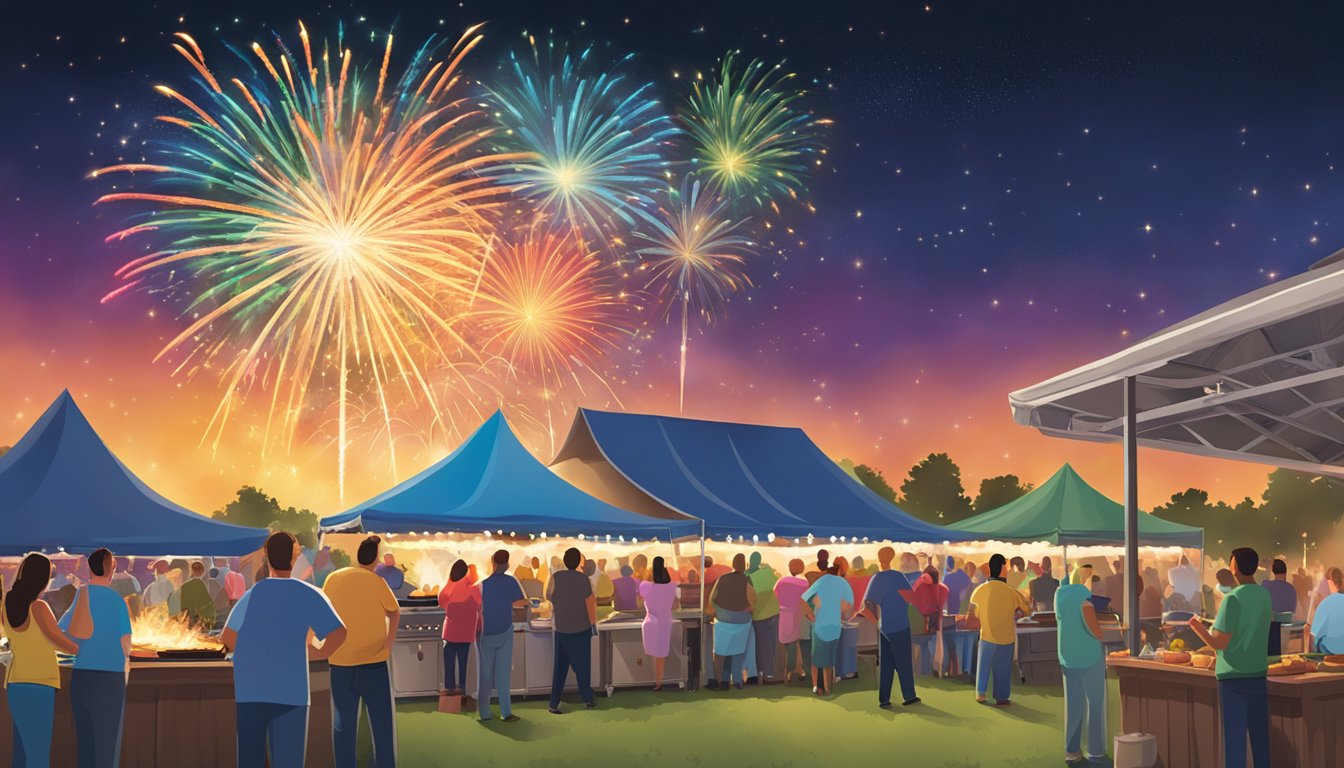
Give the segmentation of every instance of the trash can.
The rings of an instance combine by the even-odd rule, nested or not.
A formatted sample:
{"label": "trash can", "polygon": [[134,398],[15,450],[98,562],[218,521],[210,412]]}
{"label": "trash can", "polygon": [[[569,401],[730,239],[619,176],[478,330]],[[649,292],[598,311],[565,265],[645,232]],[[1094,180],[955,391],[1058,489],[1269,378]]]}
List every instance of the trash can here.
{"label": "trash can", "polygon": [[1155,735],[1137,733],[1117,735],[1114,740],[1113,761],[1114,768],[1154,768],[1157,761],[1157,744]]}

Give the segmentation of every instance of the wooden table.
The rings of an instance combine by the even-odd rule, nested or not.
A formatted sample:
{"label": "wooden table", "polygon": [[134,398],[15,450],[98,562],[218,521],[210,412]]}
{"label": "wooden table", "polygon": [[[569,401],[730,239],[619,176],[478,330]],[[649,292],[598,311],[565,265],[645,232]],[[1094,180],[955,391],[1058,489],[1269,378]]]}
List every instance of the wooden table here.
{"label": "wooden table", "polygon": [[[165,766],[215,766],[233,768],[237,763],[232,664],[227,661],[202,662],[133,662],[128,683],[120,765],[126,768]],[[306,766],[317,768],[332,765],[333,758],[329,668],[325,662],[310,663],[310,706]],[[61,666],[62,686],[56,698],[52,753],[52,766],[75,766],[76,741],[69,697],[70,667]],[[6,697],[0,695],[0,765],[10,765],[12,728]]]}
{"label": "wooden table", "polygon": [[[1166,768],[1197,768],[1222,765],[1222,739],[1217,684],[1213,671],[1130,658],[1108,659],[1108,665],[1118,676],[1122,715],[1122,731],[1153,734],[1157,739],[1160,764]],[[1335,768],[1344,764],[1344,674],[1314,673],[1268,679],[1271,765],[1275,768]]]}

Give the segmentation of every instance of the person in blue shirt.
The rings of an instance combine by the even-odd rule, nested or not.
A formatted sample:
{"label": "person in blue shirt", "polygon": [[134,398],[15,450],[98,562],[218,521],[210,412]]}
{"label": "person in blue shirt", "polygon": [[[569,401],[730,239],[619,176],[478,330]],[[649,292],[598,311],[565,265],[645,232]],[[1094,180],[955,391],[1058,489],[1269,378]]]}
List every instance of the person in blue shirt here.
{"label": "person in blue shirt", "polygon": [[77,765],[81,768],[115,768],[119,760],[129,657],[132,630],[128,604],[111,585],[116,569],[116,559],[108,549],[101,548],[88,555],[89,584],[81,590],[80,600],[86,600],[91,627],[76,617],[78,602],[67,611],[59,623],[60,628],[70,633],[79,646],[71,675],[71,708],[75,724]]}
{"label": "person in blue shirt", "polygon": [[[327,597],[313,585],[290,577],[300,550],[296,537],[280,530],[269,537],[264,547],[271,575],[255,583],[233,607],[220,640],[233,654],[237,733],[237,759],[239,768],[264,765],[268,756],[272,768],[304,768],[309,702],[309,660],[325,660],[333,654],[346,639],[347,631]],[[308,640],[309,631],[322,643],[316,646]]]}
{"label": "person in blue shirt", "polygon": [[1344,654],[1344,573],[1338,567],[1328,569],[1327,582],[1330,593],[1317,606],[1311,620],[1307,625],[1307,647],[1311,647],[1314,642],[1315,652],[1329,654]]}
{"label": "person in blue shirt", "polygon": [[899,676],[904,706],[920,702],[915,690],[912,657],[912,643],[908,606],[914,594],[904,573],[890,569],[896,552],[890,547],[883,547],[878,553],[880,571],[873,576],[862,599],[866,609],[877,616],[879,621],[879,681],[878,698],[880,707],[890,707],[893,678]]}
{"label": "person in blue shirt", "polygon": [[[829,563],[829,555],[824,549],[818,553],[818,567],[824,574],[802,594],[803,611],[813,623],[812,664],[814,691],[817,695],[828,695],[833,693],[837,653],[844,620],[853,607],[854,599],[852,587],[839,573],[839,565]],[[816,603],[815,609],[811,604],[814,599]]]}
{"label": "person in blue shirt", "polygon": [[518,580],[508,573],[509,553],[501,548],[492,555],[493,573],[482,581],[480,588],[482,597],[482,628],[477,643],[478,698],[479,716],[482,723],[491,720],[490,698],[492,687],[498,693],[500,714],[502,722],[516,722],[519,718],[511,712],[510,693],[514,634],[513,629],[513,610],[529,604]]}

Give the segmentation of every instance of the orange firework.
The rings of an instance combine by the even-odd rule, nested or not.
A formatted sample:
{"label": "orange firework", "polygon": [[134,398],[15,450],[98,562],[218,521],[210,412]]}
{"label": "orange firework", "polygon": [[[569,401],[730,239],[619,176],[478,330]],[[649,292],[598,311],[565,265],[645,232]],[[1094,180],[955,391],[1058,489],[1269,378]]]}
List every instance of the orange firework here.
{"label": "orange firework", "polygon": [[343,497],[349,402],[370,394],[391,438],[390,388],[400,386],[427,399],[436,418],[441,414],[423,369],[429,362],[473,357],[459,330],[463,309],[470,303],[492,225],[487,213],[509,189],[482,172],[498,163],[525,160],[530,154],[492,154],[482,148],[491,131],[480,108],[466,96],[459,64],[482,39],[473,26],[452,47],[422,46],[399,76],[389,72],[393,39],[388,36],[377,66],[359,67],[339,37],[332,48],[313,45],[300,24],[301,48],[250,46],[260,68],[243,67],[244,78],[215,75],[195,39],[180,33],[174,46],[198,74],[192,97],[162,85],[157,90],[177,104],[178,114],[159,118],[179,129],[180,140],[156,163],[121,164],[99,172],[147,173],[156,178],[153,190],[110,193],[97,202],[136,201],[153,206],[136,224],[108,239],[145,235],[158,239],[159,249],[128,263],[117,273],[131,284],[167,285],[184,307],[184,328],[159,354],[179,353],[178,371],[209,371],[221,377],[223,396],[207,431],[217,435],[242,396],[254,386],[270,390],[270,413],[291,438],[316,386],[333,391],[338,405],[338,472]]}
{"label": "orange firework", "polygon": [[559,233],[543,224],[535,224],[515,234],[515,240],[497,242],[483,269],[472,315],[484,332],[483,350],[508,360],[512,365],[538,377],[545,388],[558,387],[562,374],[572,374],[575,367],[589,367],[594,360],[615,346],[617,338],[626,331],[619,318],[630,297],[614,288],[612,279],[601,261],[569,232]]}

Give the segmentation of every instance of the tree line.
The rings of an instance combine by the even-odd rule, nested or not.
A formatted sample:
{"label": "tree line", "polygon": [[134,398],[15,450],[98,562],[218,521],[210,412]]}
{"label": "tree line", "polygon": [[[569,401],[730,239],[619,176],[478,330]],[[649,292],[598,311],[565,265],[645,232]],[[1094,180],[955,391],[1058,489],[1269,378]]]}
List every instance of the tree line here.
{"label": "tree line", "polygon": [[[1207,491],[1192,487],[1172,495],[1170,501],[1149,511],[1166,520],[1205,529],[1206,550],[1221,546],[1252,546],[1263,552],[1284,553],[1299,552],[1304,544],[1314,549],[1318,542],[1329,540],[1344,514],[1344,481],[1279,468],[1269,474],[1266,486],[1258,501],[1247,497],[1236,503],[1211,502]],[[880,470],[844,459],[840,463],[871,491],[919,519],[939,525],[947,525],[1002,506],[1026,494],[1034,487],[1011,473],[981,480],[978,493],[972,498],[964,489],[959,466],[945,453],[933,453],[912,466],[896,490]]]}

